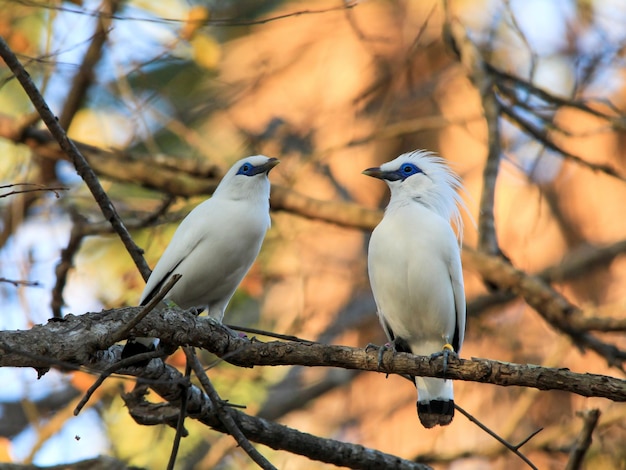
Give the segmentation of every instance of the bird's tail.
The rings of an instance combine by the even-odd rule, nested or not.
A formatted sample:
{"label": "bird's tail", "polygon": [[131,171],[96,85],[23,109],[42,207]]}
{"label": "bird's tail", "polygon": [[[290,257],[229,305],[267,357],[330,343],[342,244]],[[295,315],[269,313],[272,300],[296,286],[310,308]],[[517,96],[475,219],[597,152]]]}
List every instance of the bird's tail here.
{"label": "bird's tail", "polygon": [[431,428],[437,425],[445,426],[451,423],[454,415],[453,381],[443,379],[415,377],[418,394],[417,410],[420,421],[425,428]]}

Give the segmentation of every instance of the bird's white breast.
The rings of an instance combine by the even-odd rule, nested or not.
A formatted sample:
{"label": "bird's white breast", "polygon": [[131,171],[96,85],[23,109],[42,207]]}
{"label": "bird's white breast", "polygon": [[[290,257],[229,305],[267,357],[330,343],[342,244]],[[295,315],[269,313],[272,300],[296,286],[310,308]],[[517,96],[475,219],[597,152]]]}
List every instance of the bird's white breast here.
{"label": "bird's white breast", "polygon": [[389,208],[381,222],[374,231],[370,240],[368,264],[371,285],[379,311],[395,334],[411,343],[413,352],[419,354],[419,347],[433,348],[425,343],[425,339],[441,338],[441,345],[445,343],[444,337],[448,336],[451,342],[456,323],[456,308],[449,267],[449,256],[458,252],[457,241],[448,221],[417,203],[411,202],[404,205]]}

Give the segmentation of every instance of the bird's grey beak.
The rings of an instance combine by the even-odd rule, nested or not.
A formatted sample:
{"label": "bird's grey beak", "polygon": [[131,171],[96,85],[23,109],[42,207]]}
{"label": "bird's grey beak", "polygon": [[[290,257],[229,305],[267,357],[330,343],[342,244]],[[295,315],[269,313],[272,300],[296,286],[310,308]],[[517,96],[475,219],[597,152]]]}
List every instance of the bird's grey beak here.
{"label": "bird's grey beak", "polygon": [[386,181],[394,181],[401,180],[402,178],[398,171],[385,171],[378,167],[373,167],[375,168],[370,168],[363,171],[362,174]]}
{"label": "bird's grey beak", "polygon": [[378,167],[372,167],[374,168],[369,168],[363,171],[362,170],[362,174],[376,178],[380,179],[384,179],[386,173],[383,171]]}
{"label": "bird's grey beak", "polygon": [[266,173],[269,173],[271,169],[272,169],[280,163],[280,160],[276,158],[270,158],[266,163],[259,167],[259,169],[263,169],[262,171]]}

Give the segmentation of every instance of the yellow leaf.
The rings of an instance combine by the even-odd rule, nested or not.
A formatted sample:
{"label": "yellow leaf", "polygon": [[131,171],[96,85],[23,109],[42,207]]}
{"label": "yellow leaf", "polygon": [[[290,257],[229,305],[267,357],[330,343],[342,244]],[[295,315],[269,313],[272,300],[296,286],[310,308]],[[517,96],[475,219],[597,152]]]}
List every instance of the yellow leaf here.
{"label": "yellow leaf", "polygon": [[197,35],[192,39],[191,43],[193,50],[193,57],[196,63],[200,66],[208,69],[212,69],[216,67],[221,57],[221,51],[219,43],[209,36],[203,35]]}
{"label": "yellow leaf", "polygon": [[205,25],[210,16],[209,10],[202,6],[195,6],[189,10],[186,21],[181,29],[179,34],[181,39],[189,41],[195,36],[199,28]]}

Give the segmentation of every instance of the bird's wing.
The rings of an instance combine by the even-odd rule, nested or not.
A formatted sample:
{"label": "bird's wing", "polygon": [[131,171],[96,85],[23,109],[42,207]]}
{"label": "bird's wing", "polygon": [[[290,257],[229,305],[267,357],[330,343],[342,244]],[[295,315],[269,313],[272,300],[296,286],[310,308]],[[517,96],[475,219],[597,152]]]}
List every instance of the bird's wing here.
{"label": "bird's wing", "polygon": [[456,313],[456,325],[452,346],[458,354],[463,343],[465,331],[466,317],[466,301],[465,297],[463,276],[460,255],[456,252],[448,258],[448,266],[453,293]]}
{"label": "bird's wing", "polygon": [[[170,277],[183,260],[191,253],[202,240],[207,233],[198,227],[194,227],[190,220],[191,212],[181,223],[175,232],[172,239],[154,268],[147,282],[140,300],[140,305],[144,305],[150,301],[159,291],[163,284],[167,282]],[[194,211],[200,207],[199,205]]]}

